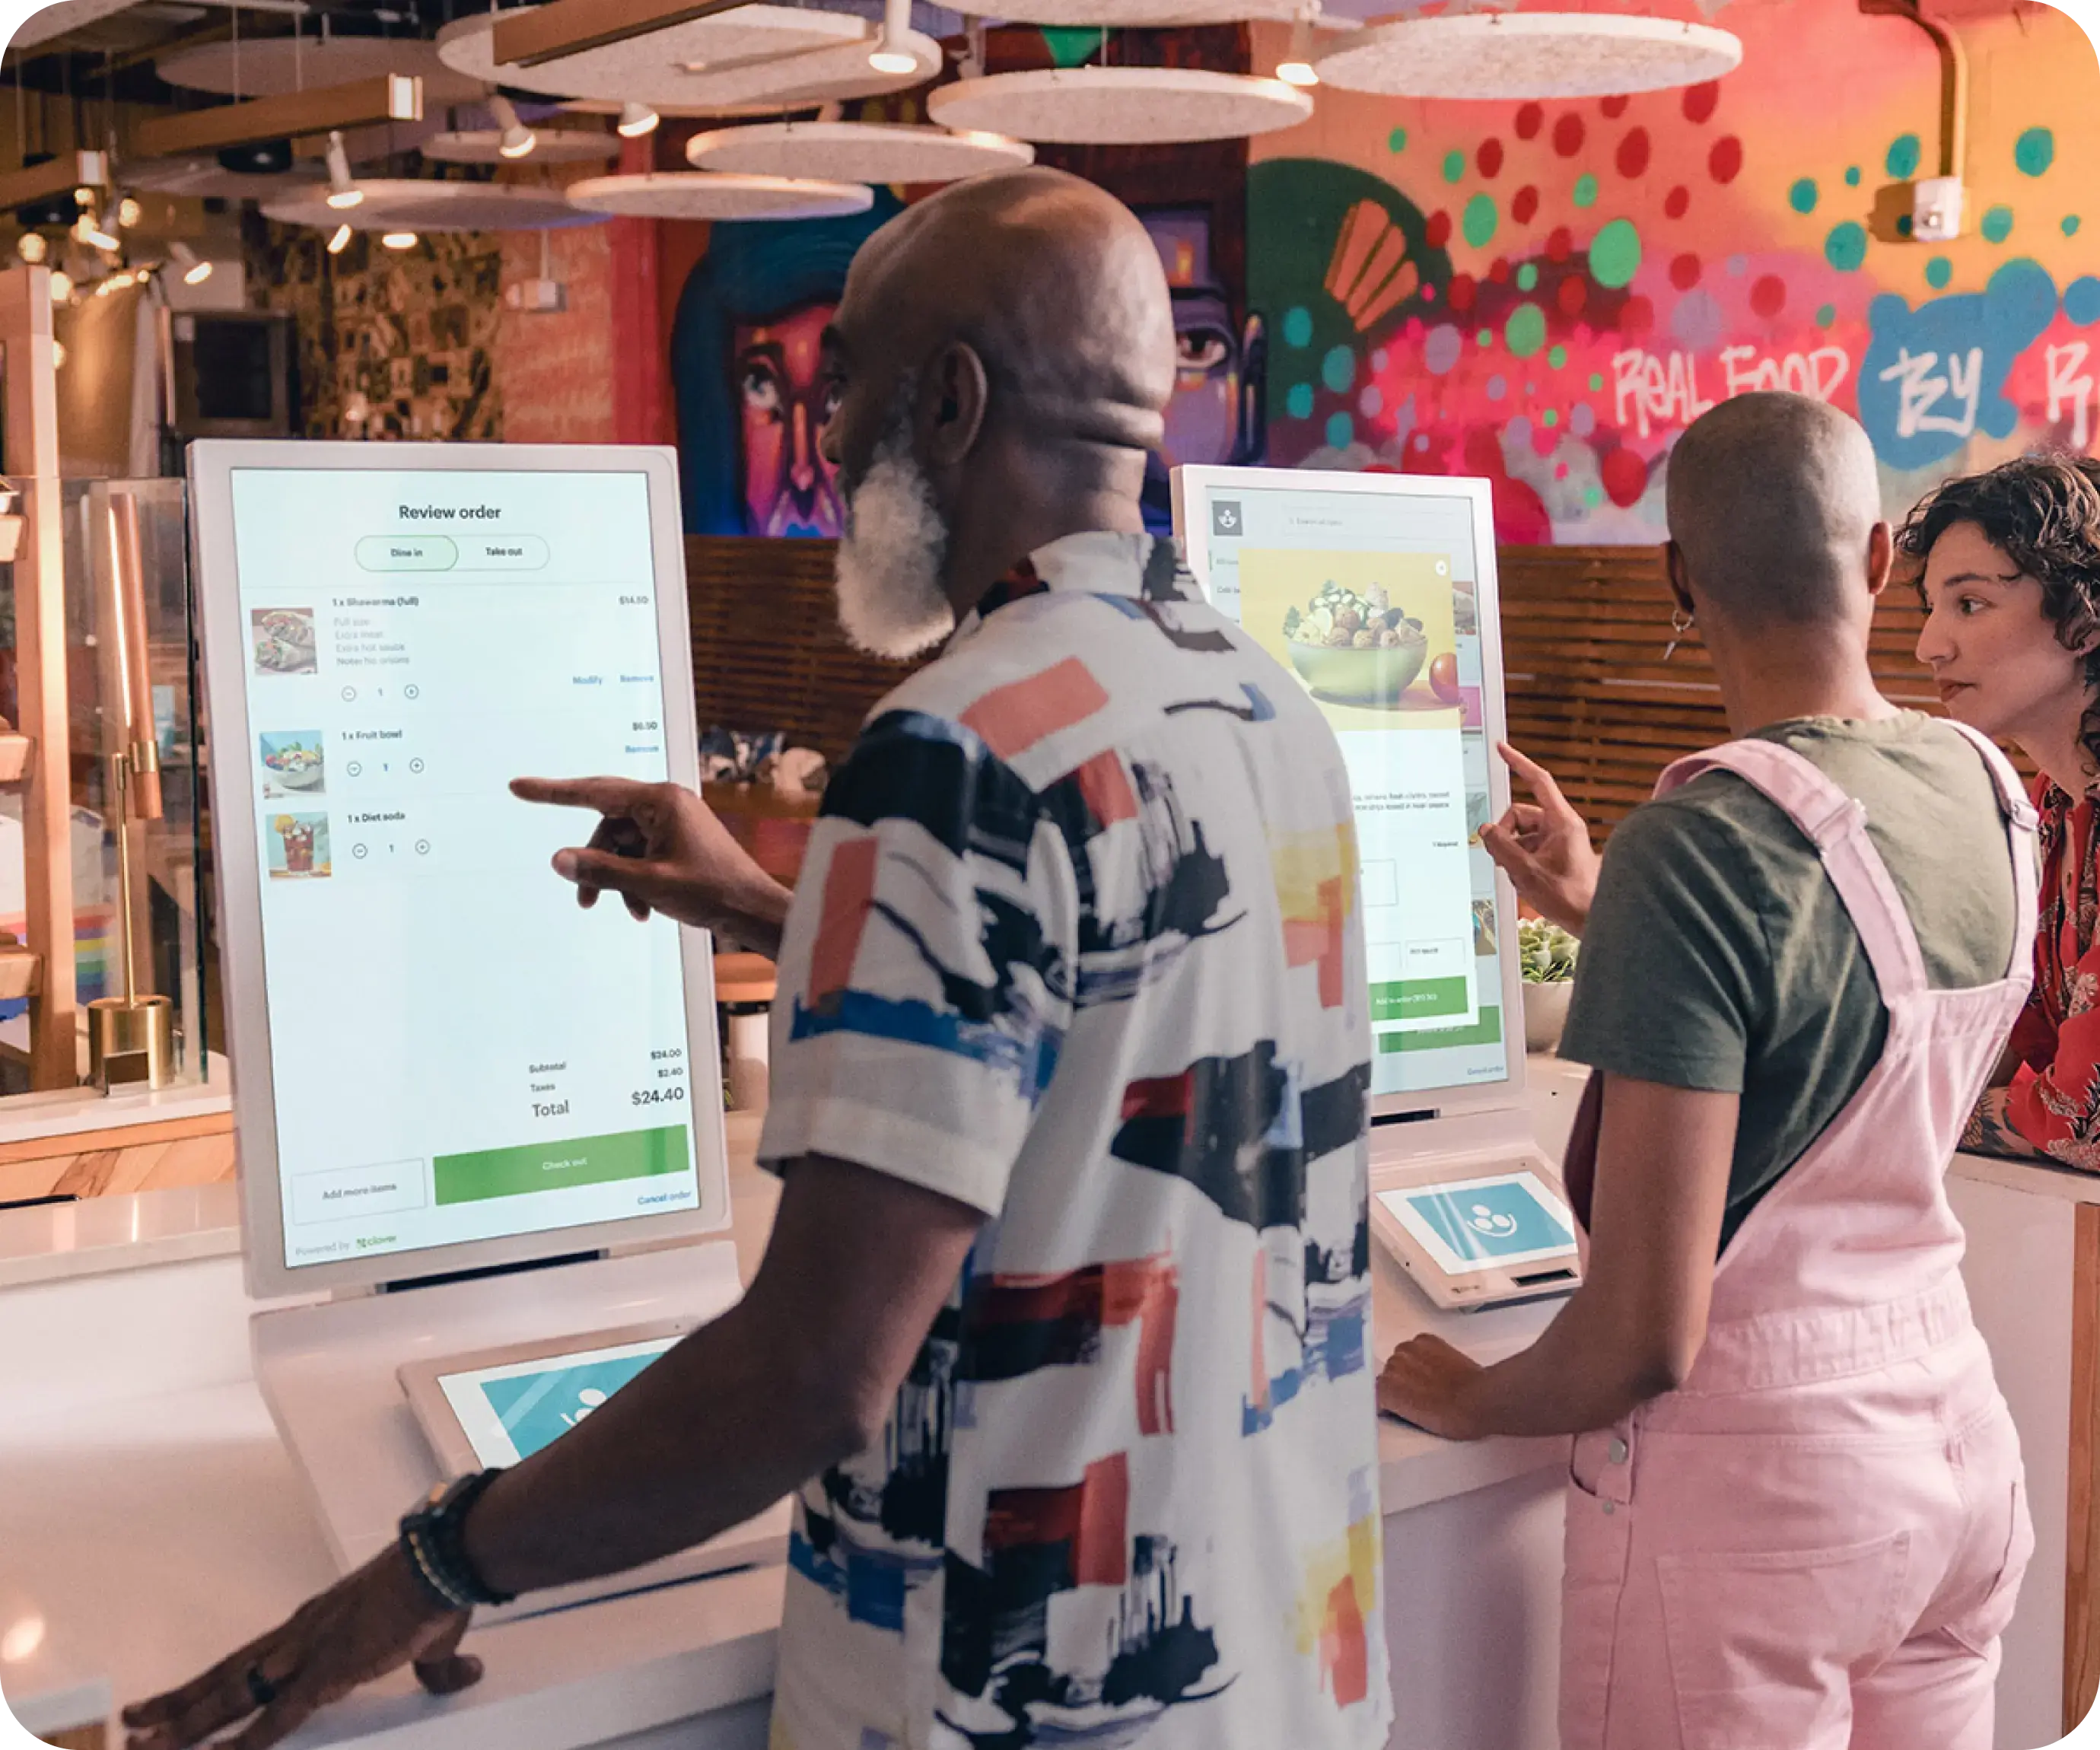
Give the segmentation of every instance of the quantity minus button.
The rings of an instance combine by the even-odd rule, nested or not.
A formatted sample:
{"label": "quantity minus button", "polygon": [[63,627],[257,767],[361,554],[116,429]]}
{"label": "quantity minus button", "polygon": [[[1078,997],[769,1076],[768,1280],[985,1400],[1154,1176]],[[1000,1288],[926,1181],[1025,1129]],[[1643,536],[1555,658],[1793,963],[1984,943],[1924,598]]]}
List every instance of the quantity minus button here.
{"label": "quantity minus button", "polygon": [[542,570],[549,562],[549,546],[543,538],[532,535],[462,536],[458,540],[460,570],[512,571]]}
{"label": "quantity minus button", "polygon": [[458,547],[451,538],[442,536],[393,536],[364,537],[356,542],[355,561],[363,570],[376,572],[440,571],[452,569],[459,561]]}

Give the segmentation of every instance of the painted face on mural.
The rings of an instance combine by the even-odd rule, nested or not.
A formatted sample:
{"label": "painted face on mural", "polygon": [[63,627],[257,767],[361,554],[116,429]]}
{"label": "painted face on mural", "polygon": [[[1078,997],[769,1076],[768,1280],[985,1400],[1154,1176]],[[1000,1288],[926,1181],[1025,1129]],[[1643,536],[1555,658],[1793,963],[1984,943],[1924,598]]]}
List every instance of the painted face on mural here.
{"label": "painted face on mural", "polygon": [[1238,447],[1242,390],[1241,348],[1224,295],[1213,289],[1176,289],[1172,295],[1177,352],[1174,391],[1166,412],[1166,438],[1162,456],[1166,466],[1232,463]]}
{"label": "painted face on mural", "polygon": [[2059,641],[2054,621],[2045,612],[2042,587],[1972,522],[1952,524],[1933,545],[1921,585],[1928,617],[1917,645],[1917,657],[1931,668],[1943,703],[1955,718],[1995,737],[2055,740],[2065,724],[2075,728],[2090,701],[2080,656]]}
{"label": "painted face on mural", "polygon": [[732,366],[739,401],[744,504],[750,533],[765,536],[836,536],[841,531],[842,515],[834,466],[824,459],[818,441],[833,408],[821,366],[823,332],[832,313],[832,306],[816,303],[761,324],[738,325],[734,332]]}

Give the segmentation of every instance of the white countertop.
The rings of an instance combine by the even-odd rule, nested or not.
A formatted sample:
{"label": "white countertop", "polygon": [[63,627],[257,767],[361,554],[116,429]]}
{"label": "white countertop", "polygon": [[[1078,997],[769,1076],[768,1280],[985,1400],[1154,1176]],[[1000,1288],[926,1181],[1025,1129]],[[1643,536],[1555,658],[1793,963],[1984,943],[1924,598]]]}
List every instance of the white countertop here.
{"label": "white countertop", "polygon": [[[232,1187],[20,1211],[0,1218],[0,1341],[10,1412],[0,1419],[0,1691],[25,1699],[106,1682],[122,1700],[183,1679],[280,1619],[333,1575],[320,1532],[252,1379],[239,1260],[227,1241]],[[443,1703],[421,1697],[404,1677],[327,1713],[293,1740],[301,1746],[355,1743],[397,1750],[456,1750],[463,1742],[515,1750],[565,1750],[762,1696],[770,1691],[783,1575],[776,1567],[733,1574],[477,1631],[470,1644],[488,1665],[482,1684]],[[1560,1462],[1565,1442],[1539,1439],[1455,1445],[1388,1421],[1380,1424],[1381,1485],[1388,1515]],[[1374,1248],[1374,1347],[1379,1360],[1405,1336],[1432,1326],[1485,1360],[1524,1344],[1552,1317],[1557,1302],[1460,1315],[1434,1311],[1380,1248]],[[772,1183],[748,1166],[757,1122],[738,1113],[730,1123],[739,1264],[747,1281],[771,1220]],[[1582,1082],[1580,1068],[1542,1059],[1532,1065],[1531,1104],[1542,1146],[1558,1155]],[[2035,1165],[1964,1159],[1957,1171],[2046,1196],[2100,1202],[2100,1181]],[[34,1218],[69,1263],[37,1271],[24,1218]]]}

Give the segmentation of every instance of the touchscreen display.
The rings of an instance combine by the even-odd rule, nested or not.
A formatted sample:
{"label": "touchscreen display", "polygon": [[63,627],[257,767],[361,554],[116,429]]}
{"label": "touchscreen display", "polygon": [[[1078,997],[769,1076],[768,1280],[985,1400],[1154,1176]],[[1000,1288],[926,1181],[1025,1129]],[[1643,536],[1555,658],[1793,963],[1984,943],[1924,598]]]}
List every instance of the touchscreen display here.
{"label": "touchscreen display", "polygon": [[585,1417],[680,1340],[670,1335],[630,1344],[439,1376],[438,1383],[483,1468],[508,1466],[531,1456]]}
{"label": "touchscreen display", "polygon": [[1369,962],[1374,1095],[1470,1086],[1509,1079],[1509,1029],[1501,1010],[1502,937],[1515,922],[1498,917],[1493,863],[1477,839],[1490,809],[1471,505],[1462,497],[1215,484],[1190,514],[1206,516],[1210,597],[1298,678],[1335,727],[1353,788]]}
{"label": "touchscreen display", "polygon": [[1518,1266],[1577,1256],[1577,1246],[1571,1214],[1564,1201],[1532,1172],[1524,1172],[1380,1192],[1378,1200],[1448,1274],[1462,1275],[1493,1267]]}
{"label": "touchscreen display", "polygon": [[592,817],[517,802],[506,787],[517,774],[668,776],[647,480],[643,474],[235,469],[231,486],[249,732],[246,747],[215,747],[214,760],[250,763],[286,1266],[293,1267],[644,1216],[698,1206],[695,1140],[688,1115],[686,1008],[677,926],[658,917],[642,925],[613,901],[585,910],[549,866],[552,853],[589,835]]}

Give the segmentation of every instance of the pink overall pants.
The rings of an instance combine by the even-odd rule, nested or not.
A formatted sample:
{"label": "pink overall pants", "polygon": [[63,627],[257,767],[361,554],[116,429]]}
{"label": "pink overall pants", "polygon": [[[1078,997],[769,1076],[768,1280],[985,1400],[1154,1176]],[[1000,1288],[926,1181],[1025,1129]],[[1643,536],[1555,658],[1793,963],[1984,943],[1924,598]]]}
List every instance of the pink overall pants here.
{"label": "pink overall pants", "polygon": [[2032,813],[2001,756],[1970,734],[1996,779],[2016,875],[2020,923],[2012,964],[2001,982],[1969,990],[1930,989],[1908,915],[1864,827],[1864,810],[1807,761],[1774,743],[1735,743],[1673,765],[1657,784],[1659,796],[1717,766],[1737,773],[1785,809],[1815,845],[1868,955],[1889,1018],[1883,1054],[1851,1103],[1746,1218],[1718,1263],[1706,1342],[1684,1386],[1574,1442],[1568,1495],[1560,1699],[1562,1750],[1990,1750],[1998,1646],[2033,1545],[2018,1437],[1970,1314],[1959,1267],[1965,1239],[1943,1192],[1944,1172],[2027,991],[2035,898]]}

